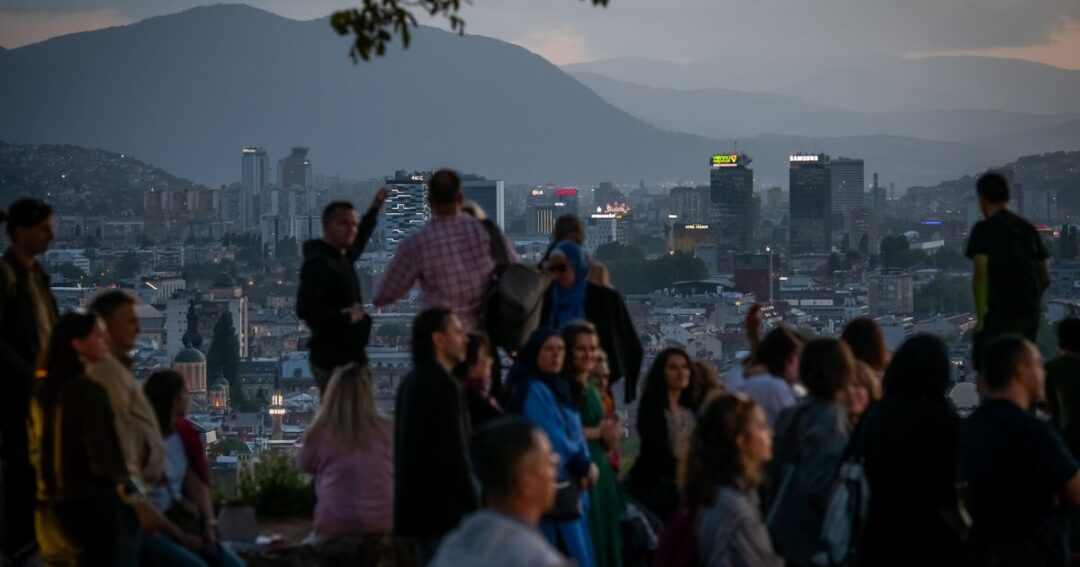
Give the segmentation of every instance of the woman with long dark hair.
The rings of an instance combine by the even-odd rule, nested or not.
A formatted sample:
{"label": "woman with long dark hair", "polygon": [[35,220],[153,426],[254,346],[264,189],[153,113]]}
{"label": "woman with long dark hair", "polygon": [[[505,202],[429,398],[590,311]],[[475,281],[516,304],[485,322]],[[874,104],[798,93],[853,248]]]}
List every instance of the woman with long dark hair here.
{"label": "woman with long dark hair", "polygon": [[885,342],[883,332],[879,324],[872,319],[863,317],[854,319],[846,324],[840,338],[849,346],[855,359],[868,365],[880,378],[889,364],[889,352]]}
{"label": "woman with long dark hair", "polygon": [[648,373],[638,408],[637,429],[640,441],[639,455],[628,475],[626,486],[627,492],[661,519],[666,519],[679,503],[676,485],[676,467],[679,445],[692,429],[695,421],[691,384],[692,376],[692,360],[683,349],[669,348],[659,353]]}
{"label": "woman with long dark hair", "polygon": [[708,399],[702,409],[690,439],[680,471],[680,486],[686,506],[697,513],[698,565],[709,567],[725,567],[734,565],[770,567],[783,565],[782,560],[774,551],[761,515],[757,489],[762,480],[764,466],[772,457],[772,432],[761,407],[741,395],[717,394]]}
{"label": "woman with long dark hair", "polygon": [[954,565],[962,563],[959,497],[957,487],[958,431],[960,420],[947,397],[951,379],[951,364],[947,346],[937,337],[923,334],[910,337],[897,351],[885,374],[883,399],[868,410],[854,436],[849,450],[863,456],[871,494],[868,517],[858,555],[858,564],[871,566],[910,565],[925,561],[925,550],[934,549],[935,564]]}
{"label": "woman with long dark hair", "polygon": [[609,451],[618,444],[619,421],[606,417],[600,390],[589,380],[597,361],[598,341],[594,325],[584,321],[568,323],[563,329],[562,336],[568,350],[563,369],[564,378],[571,382],[588,445],[591,461],[599,470],[598,482],[589,490],[590,504],[588,512],[589,528],[593,543],[597,567],[622,566],[622,544],[619,521],[625,512],[625,504],[609,459]]}
{"label": "woman with long dark hair", "polygon": [[491,343],[486,334],[482,333],[470,334],[466,350],[465,360],[454,368],[454,376],[461,382],[462,388],[469,410],[469,415],[473,431],[477,430],[486,423],[503,415],[503,409],[494,396],[492,389],[493,383],[492,376],[494,368]]}
{"label": "woman with long dark hair", "polygon": [[230,567],[242,565],[240,559],[218,541],[217,526],[213,510],[209,487],[201,480],[189,461],[182,441],[175,428],[175,423],[186,416],[189,399],[184,378],[175,371],[165,370],[152,373],[143,386],[144,392],[158,419],[165,451],[165,469],[163,477],[150,491],[149,499],[161,529],[144,535],[142,545],[143,562],[152,565],[166,564],[176,567]]}
{"label": "woman with long dark hair", "polygon": [[533,333],[517,356],[508,381],[513,389],[510,393],[509,412],[522,415],[544,430],[551,442],[552,448],[560,457],[558,476],[559,490],[554,509],[541,522],[540,527],[546,538],[581,567],[593,567],[595,563],[593,548],[587,521],[590,505],[588,489],[596,484],[599,472],[592,463],[580,416],[577,411],[571,381],[561,377],[565,355],[565,343],[557,331],[541,327]]}
{"label": "woman with long dark hair", "polygon": [[96,315],[78,312],[64,314],[55,325],[45,356],[44,378],[40,381],[31,406],[30,455],[37,471],[37,505],[35,522],[42,558],[45,564],[71,566],[134,565],[138,536],[138,525],[133,509],[119,497],[129,477],[106,390],[86,377],[86,367],[102,360],[109,353],[104,326]]}
{"label": "woman with long dark hair", "polygon": [[811,565],[815,555],[822,551],[820,536],[828,493],[832,486],[850,436],[848,415],[842,402],[842,394],[854,378],[855,362],[850,350],[844,342],[834,339],[815,339],[805,344],[798,371],[809,394],[795,406],[784,410],[777,419],[775,460],[773,465],[774,503],[769,514],[769,529],[776,549],[790,565]]}

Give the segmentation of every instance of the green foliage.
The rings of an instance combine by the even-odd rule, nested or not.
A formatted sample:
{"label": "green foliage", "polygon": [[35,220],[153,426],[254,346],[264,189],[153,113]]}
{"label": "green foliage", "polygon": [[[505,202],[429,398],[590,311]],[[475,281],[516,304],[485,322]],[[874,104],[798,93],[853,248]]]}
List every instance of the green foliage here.
{"label": "green foliage", "polygon": [[246,445],[241,441],[233,439],[223,439],[208,449],[208,455],[213,456],[228,456],[240,451],[246,449]]}
{"label": "green foliage", "polygon": [[252,474],[242,471],[240,475],[238,497],[241,503],[253,506],[259,518],[280,518],[311,517],[315,501],[314,487],[296,467],[288,456],[266,452],[262,455]]}
{"label": "green foliage", "polygon": [[207,355],[207,376],[213,381],[222,376],[229,384],[231,393],[240,398],[241,394],[239,379],[239,351],[240,347],[230,312],[224,310],[215,324],[209,351]]}
{"label": "green foliage", "polygon": [[643,252],[635,246],[623,246],[617,243],[609,243],[598,248],[594,255],[599,261],[606,264],[610,272],[613,285],[624,294],[643,294],[670,287],[676,282],[691,280],[708,278],[708,269],[701,260],[689,254],[681,253],[663,256],[655,260],[646,259]]}
{"label": "green foliage", "polygon": [[[337,11],[331,16],[330,25],[341,36],[353,36],[353,41],[349,53],[354,62],[370,61],[373,56],[381,57],[385,55],[387,46],[391,43],[395,35],[400,36],[403,48],[409,48],[412,30],[419,24],[412,10],[420,10],[432,17],[441,16],[448,21],[452,30],[464,35],[465,22],[458,14],[463,0],[363,0],[363,6]],[[592,0],[593,5],[606,7],[608,0]]]}
{"label": "green foliage", "polygon": [[933,258],[935,267],[940,270],[964,270],[970,268],[970,262],[962,253],[957,250],[949,248],[943,248],[936,253]]}
{"label": "green foliage", "polygon": [[141,264],[138,259],[135,253],[129,252],[120,259],[113,271],[115,277],[124,279],[134,277],[141,268]]}
{"label": "green foliage", "polygon": [[973,312],[970,280],[963,277],[948,276],[939,274],[934,280],[914,290],[914,309],[916,313],[925,315],[936,314],[955,314],[969,312]]}
{"label": "green foliage", "polygon": [[67,280],[72,280],[82,282],[87,278],[87,274],[80,268],[69,262],[55,265],[49,267],[49,271],[54,275],[59,276]]}
{"label": "green foliage", "polygon": [[887,236],[882,239],[880,246],[880,257],[882,265],[887,268],[898,268],[905,269],[922,266],[928,266],[931,262],[930,258],[923,250],[910,250],[908,240],[902,235],[891,237]]}

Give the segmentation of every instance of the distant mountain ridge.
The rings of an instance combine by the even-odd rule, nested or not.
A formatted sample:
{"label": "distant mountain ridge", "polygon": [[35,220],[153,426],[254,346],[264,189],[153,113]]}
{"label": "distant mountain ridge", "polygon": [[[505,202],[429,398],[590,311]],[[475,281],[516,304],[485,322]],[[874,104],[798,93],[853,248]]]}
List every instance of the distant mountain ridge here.
{"label": "distant mountain ridge", "polygon": [[962,110],[990,110],[1039,114],[1078,113],[1080,109],[1080,72],[1022,60],[968,56],[943,56],[916,58],[851,53],[829,58],[793,55],[780,58],[747,54],[731,58],[705,59],[682,63],[642,59],[610,59],[566,65],[563,70],[573,73],[588,72],[623,81],[661,88],[682,89],[720,88],[795,96],[806,102],[830,107],[869,112]]}
{"label": "distant mountain ridge", "polygon": [[[347,56],[347,39],[336,37],[325,20],[299,22],[246,6],[218,5],[153,18],[131,25],[69,35],[5,52],[0,66],[0,139],[34,143],[68,143],[137,155],[165,169],[209,185],[239,181],[241,147],[262,144],[275,162],[294,145],[310,146],[315,172],[362,178],[382,176],[401,168],[418,169],[448,166],[514,182],[619,182],[706,181],[708,154],[732,149],[734,135],[722,130],[708,137],[671,131],[666,124],[647,122],[615,107],[549,62],[523,48],[485,37],[456,35],[430,28],[419,28],[408,51],[393,50],[385,60],[353,66]],[[786,185],[788,152],[816,150],[867,158],[867,168],[902,186],[932,183],[1007,160],[1014,152],[893,135],[817,136],[772,135],[738,139],[739,149],[753,152],[759,182]]]}

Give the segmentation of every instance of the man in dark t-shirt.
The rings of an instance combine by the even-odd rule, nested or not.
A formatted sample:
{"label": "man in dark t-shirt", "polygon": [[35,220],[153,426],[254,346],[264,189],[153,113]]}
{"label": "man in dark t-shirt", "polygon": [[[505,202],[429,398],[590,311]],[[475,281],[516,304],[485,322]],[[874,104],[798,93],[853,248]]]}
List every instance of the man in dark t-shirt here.
{"label": "man in dark t-shirt", "polygon": [[1049,277],[1046,264],[1047,251],[1033,225],[1008,209],[1009,190],[1007,180],[999,173],[989,172],[978,178],[977,185],[979,206],[985,218],[973,227],[967,244],[966,255],[973,263],[973,292],[977,323],[973,348],[974,367],[981,370],[983,346],[998,336],[1015,332],[1035,342],[1040,320],[1042,294],[1049,286]]}
{"label": "man in dark t-shirt", "polygon": [[984,401],[963,424],[961,429],[960,454],[968,489],[968,508],[973,522],[970,543],[972,565],[1063,566],[1067,564],[1068,552],[1062,504],[1071,507],[1080,506],[1080,468],[1052,425],[1032,415],[1030,408],[1043,393],[1044,377],[1040,356],[1034,344],[1018,335],[1003,335],[987,345],[984,361]]}

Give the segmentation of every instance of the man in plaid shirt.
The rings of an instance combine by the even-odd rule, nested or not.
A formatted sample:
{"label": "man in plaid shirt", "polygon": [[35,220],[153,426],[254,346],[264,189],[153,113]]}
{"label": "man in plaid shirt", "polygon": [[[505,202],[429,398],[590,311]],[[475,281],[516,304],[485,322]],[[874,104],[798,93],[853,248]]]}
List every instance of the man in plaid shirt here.
{"label": "man in plaid shirt", "polygon": [[[492,247],[490,234],[482,222],[460,212],[463,199],[460,178],[453,170],[444,169],[434,173],[428,183],[428,203],[433,215],[426,225],[401,242],[384,275],[377,286],[373,302],[378,308],[388,305],[403,297],[419,280],[421,308],[448,307],[458,318],[467,332],[477,331],[477,317],[495,265],[491,252]],[[517,257],[512,247],[504,236],[508,258],[516,263]]]}

